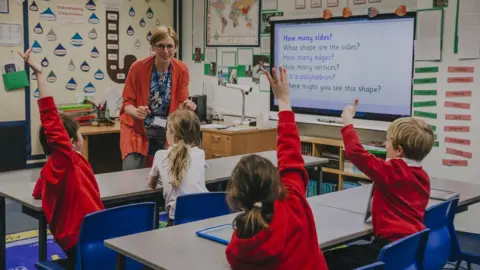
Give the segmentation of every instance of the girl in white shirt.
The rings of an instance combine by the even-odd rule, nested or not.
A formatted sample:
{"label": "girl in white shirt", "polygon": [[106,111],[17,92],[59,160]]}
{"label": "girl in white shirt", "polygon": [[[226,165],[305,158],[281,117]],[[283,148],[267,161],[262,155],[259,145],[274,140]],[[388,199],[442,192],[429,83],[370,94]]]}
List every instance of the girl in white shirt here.
{"label": "girl in white shirt", "polygon": [[198,118],[192,111],[180,108],[168,117],[167,128],[167,142],[170,147],[165,150],[160,150],[156,152],[148,180],[149,187],[155,189],[158,182],[163,188],[163,193],[165,200],[165,207],[169,214],[168,226],[173,225],[175,210],[176,200],[179,195],[204,192],[208,192],[205,183],[205,170],[206,164],[204,151],[196,146],[199,144],[201,134],[200,129],[200,122]]}

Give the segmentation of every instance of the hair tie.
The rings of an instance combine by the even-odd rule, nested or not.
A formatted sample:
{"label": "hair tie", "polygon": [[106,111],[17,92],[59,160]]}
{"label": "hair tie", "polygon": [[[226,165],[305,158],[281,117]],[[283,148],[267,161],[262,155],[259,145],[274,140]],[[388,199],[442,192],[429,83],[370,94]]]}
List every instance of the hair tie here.
{"label": "hair tie", "polygon": [[255,202],[254,205],[254,207],[260,208],[261,210],[262,206],[262,202]]}

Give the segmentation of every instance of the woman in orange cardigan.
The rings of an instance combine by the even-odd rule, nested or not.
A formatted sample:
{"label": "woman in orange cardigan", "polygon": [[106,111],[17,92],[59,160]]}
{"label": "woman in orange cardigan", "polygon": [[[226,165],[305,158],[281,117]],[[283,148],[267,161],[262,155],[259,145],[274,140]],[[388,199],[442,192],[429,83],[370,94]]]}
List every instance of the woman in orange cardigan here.
{"label": "woman in orange cardigan", "polygon": [[120,146],[123,162],[123,170],[139,169],[145,167],[145,156],[154,155],[157,150],[164,149],[166,141],[166,120],[169,114],[175,111],[181,104],[185,103],[186,107],[192,110],[196,109],[195,104],[188,99],[189,95],[188,91],[189,77],[188,67],[182,62],[174,58],[178,43],[178,36],[171,27],[160,26],[153,31],[150,43],[155,54],[146,58],[136,61],[130,68],[123,92],[123,103],[120,113],[121,130],[120,135]]}

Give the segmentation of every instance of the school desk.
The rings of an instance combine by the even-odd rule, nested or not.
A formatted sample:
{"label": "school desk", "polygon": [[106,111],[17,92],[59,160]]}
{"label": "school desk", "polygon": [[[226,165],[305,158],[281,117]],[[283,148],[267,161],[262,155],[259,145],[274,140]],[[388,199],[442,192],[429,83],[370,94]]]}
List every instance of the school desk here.
{"label": "school desk", "polygon": [[[32,169],[6,173],[0,173],[0,268],[5,265],[5,237],[6,233],[5,226],[5,198],[10,199],[22,205],[23,212],[39,220],[39,260],[42,261],[46,259],[46,222],[43,213],[40,200],[34,200],[31,195],[36,180],[38,177],[40,169]],[[146,168],[137,170],[125,171],[103,174],[97,174],[96,177],[104,203],[110,205],[116,205],[142,201],[152,201],[156,202],[158,208],[160,204],[159,201],[163,200],[162,189],[157,189],[154,191],[148,189],[146,180],[150,169]],[[233,169],[243,155],[208,160],[206,171],[206,183],[208,184],[228,180]],[[304,156],[305,168],[316,168],[329,161],[327,159],[309,156]],[[276,167],[277,163],[276,151],[257,152],[257,154],[270,160]],[[322,169],[318,168],[319,175]],[[158,220],[158,214],[155,219]]]}

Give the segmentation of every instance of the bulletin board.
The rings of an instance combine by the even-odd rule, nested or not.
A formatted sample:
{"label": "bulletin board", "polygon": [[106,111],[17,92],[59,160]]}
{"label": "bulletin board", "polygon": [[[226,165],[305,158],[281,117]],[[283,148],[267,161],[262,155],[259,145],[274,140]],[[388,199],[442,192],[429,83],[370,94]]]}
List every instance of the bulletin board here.
{"label": "bulletin board", "polygon": [[[149,56],[151,52],[149,41],[151,37],[151,32],[158,24],[173,26],[173,1],[147,0],[88,0],[82,1],[70,0],[28,1],[28,14],[29,44],[33,51],[34,60],[41,62],[51,92],[57,105],[62,104],[76,103],[86,96],[91,100],[99,102],[105,100],[105,94],[110,91],[121,93],[130,65],[136,60]],[[30,116],[31,156],[35,157],[42,154],[41,146],[38,140],[38,132],[40,124],[37,102],[38,97],[37,84],[34,77],[30,74],[31,86],[28,92],[30,103],[26,113]]]}

